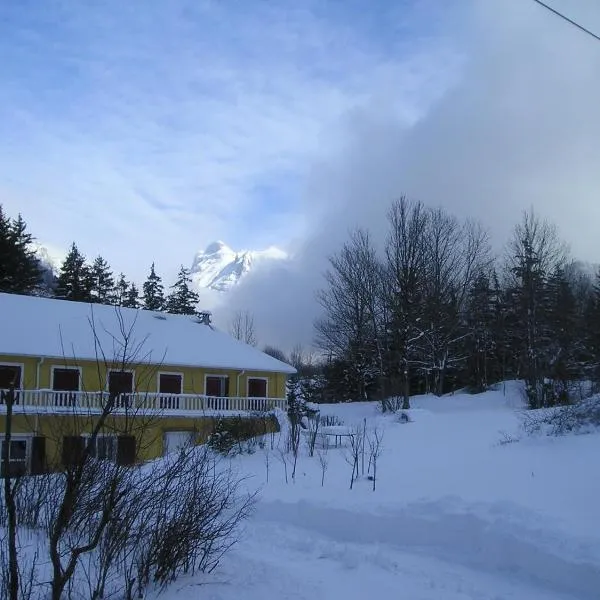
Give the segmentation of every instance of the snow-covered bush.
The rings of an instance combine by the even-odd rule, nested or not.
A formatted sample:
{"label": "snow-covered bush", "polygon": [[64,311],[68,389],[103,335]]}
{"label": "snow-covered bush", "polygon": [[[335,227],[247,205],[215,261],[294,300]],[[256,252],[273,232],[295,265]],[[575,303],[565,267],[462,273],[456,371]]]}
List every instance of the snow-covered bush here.
{"label": "snow-covered bush", "polygon": [[274,415],[253,414],[248,416],[221,417],[215,420],[213,430],[206,443],[213,450],[224,455],[235,455],[245,453],[253,453],[258,445],[258,437],[279,430],[279,424]]}
{"label": "snow-covered bush", "polygon": [[522,423],[522,427],[528,435],[539,434],[558,436],[570,433],[587,433],[596,429],[600,428],[600,394],[568,406],[540,410],[524,413]]}
{"label": "snow-covered bush", "polygon": [[[17,496],[19,538],[20,598],[38,599],[71,597],[71,590],[77,590],[81,598],[144,598],[148,589],[162,590],[181,575],[214,569],[225,552],[237,541],[238,525],[251,513],[255,496],[242,491],[240,478],[222,463],[217,455],[205,446],[190,446],[175,454],[140,467],[123,467],[110,462],[93,459],[86,460],[80,481],[75,489],[69,482],[69,475],[58,473],[22,477],[18,479]],[[59,573],[53,572],[47,557],[56,551],[62,567]],[[64,494],[77,495],[76,501],[70,503],[70,513],[65,513]],[[3,561],[7,553],[4,539],[0,539],[0,557]],[[5,596],[7,576],[3,572],[0,592]],[[0,514],[0,531],[5,527],[3,510]]]}

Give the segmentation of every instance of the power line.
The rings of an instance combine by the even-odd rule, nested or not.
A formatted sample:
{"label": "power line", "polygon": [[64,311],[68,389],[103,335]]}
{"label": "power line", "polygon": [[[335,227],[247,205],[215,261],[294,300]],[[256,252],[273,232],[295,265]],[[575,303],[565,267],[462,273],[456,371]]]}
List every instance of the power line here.
{"label": "power line", "polygon": [[536,3],[550,11],[570,24],[576,27],[580,30],[589,35],[598,41],[600,41],[600,36],[594,33],[570,18],[551,7],[541,0],[532,0]]}

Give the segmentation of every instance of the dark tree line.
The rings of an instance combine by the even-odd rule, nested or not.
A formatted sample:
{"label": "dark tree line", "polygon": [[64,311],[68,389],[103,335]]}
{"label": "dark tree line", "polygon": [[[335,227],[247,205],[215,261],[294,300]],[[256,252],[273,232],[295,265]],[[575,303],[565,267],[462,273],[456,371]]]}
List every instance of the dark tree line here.
{"label": "dark tree line", "polygon": [[432,209],[403,197],[392,204],[388,216],[388,233],[383,253],[377,251],[367,231],[356,230],[336,255],[332,256],[319,297],[325,315],[316,324],[317,344],[328,358],[324,367],[325,397],[355,399],[399,397],[407,407],[409,394],[423,392],[441,393],[464,387],[480,392],[499,380],[524,379],[530,407],[543,407],[567,402],[574,383],[586,380],[600,383],[600,272],[595,279],[570,258],[555,228],[530,211],[523,214],[501,260],[492,259],[486,232],[476,222],[459,220],[440,209]]}
{"label": "dark tree line", "polygon": [[0,291],[21,294],[44,295],[66,300],[104,304],[181,314],[196,314],[199,296],[193,289],[189,270],[182,266],[176,280],[166,295],[161,277],[156,274],[154,262],[141,291],[121,273],[116,278],[107,261],[99,255],[90,264],[74,242],[62,264],[57,277],[51,276],[50,281],[33,248],[33,238],[27,230],[26,224],[20,214],[15,220],[6,217],[0,204]]}

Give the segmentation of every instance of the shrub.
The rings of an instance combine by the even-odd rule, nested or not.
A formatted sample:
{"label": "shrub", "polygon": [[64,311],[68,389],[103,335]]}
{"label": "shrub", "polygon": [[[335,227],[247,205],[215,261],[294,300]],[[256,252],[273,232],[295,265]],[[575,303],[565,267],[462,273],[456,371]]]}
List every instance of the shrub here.
{"label": "shrub", "polygon": [[207,441],[207,445],[216,452],[225,455],[236,455],[244,452],[251,453],[255,450],[259,437],[279,429],[279,423],[273,414],[267,415],[260,413],[247,416],[238,415],[230,417],[220,417],[215,420],[213,430]]}

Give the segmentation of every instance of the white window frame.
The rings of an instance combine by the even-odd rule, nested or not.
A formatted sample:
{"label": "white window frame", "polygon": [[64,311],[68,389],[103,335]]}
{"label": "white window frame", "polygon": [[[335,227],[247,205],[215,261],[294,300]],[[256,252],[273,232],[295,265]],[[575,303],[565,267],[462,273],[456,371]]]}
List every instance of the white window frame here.
{"label": "white window frame", "polygon": [[52,364],[50,368],[51,370],[50,383],[50,387],[52,391],[61,392],[67,392],[64,390],[54,390],[54,373],[55,369],[68,370],[75,370],[79,371],[78,390],[70,390],[73,391],[81,391],[82,387],[82,366],[65,366]]}
{"label": "white window frame", "polygon": [[[17,434],[12,434],[10,442],[26,441],[26,473],[29,473],[31,469],[32,441],[34,434],[32,433],[21,433]],[[3,461],[2,450],[2,445],[6,440],[6,434],[0,434],[0,461]],[[9,463],[11,462],[9,457]]]}
{"label": "white window frame", "polygon": [[[231,392],[231,380],[230,376],[226,374],[222,374],[206,373],[204,376],[204,391],[203,395],[208,397],[207,392],[207,380],[209,377],[214,378],[218,378],[222,380],[229,380],[229,387],[230,387],[229,391]],[[217,396],[220,397],[227,397],[225,396]]]}
{"label": "white window frame", "polygon": [[109,368],[106,372],[106,376],[105,391],[109,391],[109,386],[110,374],[111,372],[120,373],[132,373],[132,388],[131,392],[123,392],[132,394],[136,393],[135,369],[123,369]]}
{"label": "white window frame", "polygon": [[[97,454],[97,443],[100,438],[112,438],[115,440],[114,449],[114,455],[109,458],[98,459],[93,454],[92,457],[98,460],[108,460],[110,462],[116,462],[117,458],[118,450],[118,434],[114,433],[97,433],[95,441],[96,446],[95,451]],[[91,438],[92,434],[86,433],[81,435],[81,437],[84,438],[86,446],[89,442],[89,438]]]}
{"label": "white window frame", "polygon": [[21,371],[21,377],[20,386],[16,389],[22,391],[24,390],[25,370],[25,363],[14,362],[10,362],[2,361],[0,363],[0,367],[7,366],[20,367]]}
{"label": "white window frame", "polygon": [[250,398],[249,393],[249,384],[250,380],[262,380],[266,382],[266,385],[265,398],[269,398],[269,378],[267,377],[253,376],[247,376],[246,379],[246,397]]}
{"label": "white window frame", "polygon": [[160,376],[163,375],[180,376],[180,390],[179,394],[183,394],[184,386],[184,373],[180,371],[160,371],[157,373],[156,388],[158,394],[163,394],[168,395],[172,393],[166,392],[160,392]]}

